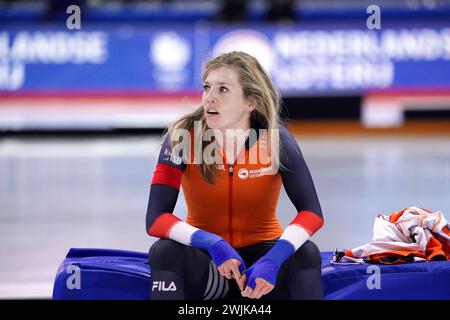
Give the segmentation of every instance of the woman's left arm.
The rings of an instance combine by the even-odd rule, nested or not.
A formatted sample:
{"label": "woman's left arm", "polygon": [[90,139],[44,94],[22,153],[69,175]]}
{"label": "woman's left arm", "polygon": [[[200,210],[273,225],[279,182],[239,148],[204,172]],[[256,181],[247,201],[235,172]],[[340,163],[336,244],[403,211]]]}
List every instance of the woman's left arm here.
{"label": "woman's left arm", "polygon": [[[297,212],[296,216],[287,227],[280,238],[280,240],[285,240],[294,247],[293,253],[317,231],[323,226],[324,221],[320,204],[310,172],[297,143],[295,139],[292,135],[285,127],[280,130],[280,139],[282,150],[281,154],[282,162],[286,168],[279,169],[281,175],[284,187],[288,196],[295,207]],[[291,255],[283,255],[285,259],[283,261]]]}
{"label": "woman's left arm", "polygon": [[280,135],[281,162],[285,168],[280,168],[280,172],[285,190],[296,209],[297,215],[286,228],[277,242],[268,253],[258,260],[251,268],[247,269],[245,273],[248,280],[248,285],[251,289],[255,289],[255,282],[256,278],[261,278],[275,285],[276,279],[280,266],[318,230],[323,226],[323,218],[320,205],[311,175],[296,140],[286,128],[280,128]]}

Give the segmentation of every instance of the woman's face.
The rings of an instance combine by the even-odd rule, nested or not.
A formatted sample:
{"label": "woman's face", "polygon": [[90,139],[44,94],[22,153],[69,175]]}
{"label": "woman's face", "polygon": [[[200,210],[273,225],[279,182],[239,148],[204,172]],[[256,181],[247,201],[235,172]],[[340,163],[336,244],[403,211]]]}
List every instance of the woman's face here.
{"label": "woman's face", "polygon": [[243,89],[239,81],[238,73],[232,69],[227,67],[221,67],[214,70],[210,71],[204,82],[204,89],[202,99],[202,104],[204,108],[207,124],[209,128],[222,130],[229,129],[248,129],[250,126],[250,119],[251,111],[254,110],[254,99],[246,99],[243,94]]}

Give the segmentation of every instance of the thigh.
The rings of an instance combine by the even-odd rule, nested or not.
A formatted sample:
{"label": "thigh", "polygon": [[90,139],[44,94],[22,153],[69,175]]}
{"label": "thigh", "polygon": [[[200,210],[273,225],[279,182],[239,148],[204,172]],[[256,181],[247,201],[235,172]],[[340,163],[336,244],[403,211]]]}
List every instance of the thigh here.
{"label": "thigh", "polygon": [[185,258],[184,259],[185,249],[185,245],[182,244],[170,239],[159,239],[152,245],[149,251],[149,263],[152,270],[168,270],[183,274]]}
{"label": "thigh", "polygon": [[298,300],[311,299],[323,299],[323,292],[321,274],[321,256],[319,248],[315,244],[314,242],[307,240],[294,254],[285,261],[280,269],[283,276],[281,281],[288,299]]}
{"label": "thigh", "polygon": [[322,299],[321,264],[321,256],[318,247],[312,241],[307,240],[299,249],[282,264],[279,271],[274,289],[260,299],[264,300],[275,300]]}
{"label": "thigh", "polygon": [[306,269],[315,268],[320,269],[321,267],[322,260],[320,251],[317,245],[311,240],[307,240],[282,266],[290,273],[300,269]]}
{"label": "thigh", "polygon": [[221,276],[216,266],[206,251],[198,248],[189,247],[186,253],[186,276],[185,280],[186,286],[186,298],[194,300],[216,300],[223,299],[229,290],[229,282],[225,277]]}
{"label": "thigh", "polygon": [[170,239],[160,239],[153,244],[149,252],[149,262],[152,274],[164,274],[164,272],[173,272],[179,275],[183,280],[184,295],[186,299],[199,300],[203,299],[208,282],[208,278],[210,275],[210,263],[212,262],[206,251],[190,246],[185,245]]}

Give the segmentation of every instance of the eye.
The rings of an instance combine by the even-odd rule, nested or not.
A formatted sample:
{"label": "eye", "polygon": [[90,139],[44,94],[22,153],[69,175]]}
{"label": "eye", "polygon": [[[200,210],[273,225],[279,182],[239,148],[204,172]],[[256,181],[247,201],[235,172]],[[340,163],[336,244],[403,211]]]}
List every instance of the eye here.
{"label": "eye", "polygon": [[226,87],[222,86],[220,88],[220,92],[228,92],[229,91]]}
{"label": "eye", "polygon": [[210,88],[210,86],[205,84],[203,87],[204,92],[205,91],[208,91]]}

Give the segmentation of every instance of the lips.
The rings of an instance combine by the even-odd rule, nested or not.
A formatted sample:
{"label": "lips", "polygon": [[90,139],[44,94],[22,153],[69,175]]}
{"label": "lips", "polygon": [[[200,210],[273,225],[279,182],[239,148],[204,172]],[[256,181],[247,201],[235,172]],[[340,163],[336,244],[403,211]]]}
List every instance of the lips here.
{"label": "lips", "polygon": [[219,115],[220,114],[215,108],[209,107],[210,108],[206,108],[206,117],[209,118],[215,117]]}
{"label": "lips", "polygon": [[220,113],[218,112],[214,109],[212,108],[210,108],[206,110],[206,113],[210,115],[217,115]]}
{"label": "lips", "polygon": [[214,119],[220,116],[218,115],[220,114],[211,114],[207,113],[206,115],[206,119]]}

